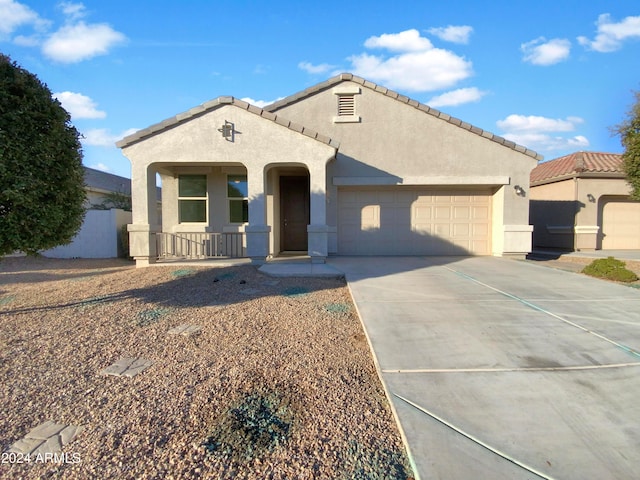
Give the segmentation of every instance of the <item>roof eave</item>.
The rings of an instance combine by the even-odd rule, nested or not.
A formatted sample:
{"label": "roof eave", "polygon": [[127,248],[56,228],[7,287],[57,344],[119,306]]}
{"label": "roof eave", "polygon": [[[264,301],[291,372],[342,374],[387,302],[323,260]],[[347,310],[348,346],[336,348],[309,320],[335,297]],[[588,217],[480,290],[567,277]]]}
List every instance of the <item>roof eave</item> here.
{"label": "roof eave", "polygon": [[413,107],[421,111],[490,140],[511,149],[540,161],[544,158],[541,154],[496,135],[492,133],[458,119],[403,95],[350,73],[342,73],[325,81],[266,106],[265,110],[274,112],[288,105],[292,104],[319,92],[330,88],[342,82],[349,81],[353,82]]}
{"label": "roof eave", "polygon": [[609,178],[618,179],[625,179],[626,175],[621,172],[571,172],[571,173],[539,180],[530,183],[531,187],[539,186],[559,182],[576,178],[590,178],[594,179],[596,178],[611,179]]}
{"label": "roof eave", "polygon": [[269,111],[230,96],[223,96],[197,106],[187,111],[141,130],[116,142],[116,146],[121,149],[144,140],[206,113],[226,105],[230,105],[269,120],[277,124],[332,147],[336,152],[339,148],[339,144],[336,140],[288,120]]}

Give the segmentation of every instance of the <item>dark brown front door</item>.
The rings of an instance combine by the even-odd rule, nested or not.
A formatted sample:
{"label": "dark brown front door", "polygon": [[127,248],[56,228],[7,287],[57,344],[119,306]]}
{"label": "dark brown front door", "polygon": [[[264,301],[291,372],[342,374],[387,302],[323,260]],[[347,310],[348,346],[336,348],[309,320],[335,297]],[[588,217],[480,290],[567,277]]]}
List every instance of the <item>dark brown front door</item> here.
{"label": "dark brown front door", "polygon": [[280,179],[280,199],[281,227],[281,249],[284,251],[307,251],[307,229],[310,219],[309,196],[309,180],[308,176],[282,176]]}

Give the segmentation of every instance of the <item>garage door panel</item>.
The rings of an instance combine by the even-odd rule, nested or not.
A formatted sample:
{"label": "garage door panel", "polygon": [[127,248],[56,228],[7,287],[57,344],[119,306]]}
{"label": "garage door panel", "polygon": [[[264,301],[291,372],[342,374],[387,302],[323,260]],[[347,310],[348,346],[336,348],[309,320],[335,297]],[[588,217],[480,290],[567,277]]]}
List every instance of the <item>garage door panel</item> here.
{"label": "garage door panel", "polygon": [[470,226],[472,227],[471,236],[475,238],[482,238],[482,241],[486,243],[486,239],[489,235],[489,225],[486,223],[475,223]]}
{"label": "garage door panel", "polygon": [[453,218],[457,220],[461,219],[468,220],[471,218],[470,215],[471,210],[470,207],[466,206],[465,207],[459,206],[454,206],[453,209]]}
{"label": "garage door panel", "polygon": [[439,194],[437,194],[433,196],[433,201],[434,203],[443,204],[451,204],[453,200],[451,196],[443,193]]}
{"label": "garage door panel", "polygon": [[367,205],[362,207],[360,214],[361,225],[365,228],[369,227],[369,228],[373,227],[375,228],[379,227],[379,207]]}
{"label": "garage door panel", "polygon": [[616,200],[609,200],[603,205],[602,216],[602,232],[603,236],[602,245],[602,249],[640,249],[640,202]]}
{"label": "garage door panel", "polygon": [[474,206],[472,209],[472,218],[475,220],[480,220],[484,221],[489,219],[489,207],[480,207]]}
{"label": "garage door panel", "polygon": [[433,227],[432,231],[435,236],[441,239],[450,239],[452,236],[452,225],[449,223],[435,223]]}
{"label": "garage door panel", "polygon": [[422,220],[430,221],[432,217],[432,208],[428,206],[416,205],[413,211],[413,221],[418,223]]}
{"label": "garage door panel", "polygon": [[487,240],[472,240],[472,242],[470,246],[471,251],[478,252],[488,252],[489,250],[489,244]]}
{"label": "garage door panel", "polygon": [[342,187],[338,193],[338,252],[342,254],[363,255],[421,255],[486,254],[490,253],[490,220],[491,192],[487,190],[449,190],[428,188],[390,187]]}
{"label": "garage door panel", "polygon": [[451,207],[447,206],[446,207],[440,206],[436,206],[435,209],[435,219],[442,220],[442,219],[446,219],[447,220],[451,218]]}
{"label": "garage door panel", "polygon": [[453,237],[469,237],[470,235],[470,225],[466,223],[458,223],[452,225],[452,229]]}

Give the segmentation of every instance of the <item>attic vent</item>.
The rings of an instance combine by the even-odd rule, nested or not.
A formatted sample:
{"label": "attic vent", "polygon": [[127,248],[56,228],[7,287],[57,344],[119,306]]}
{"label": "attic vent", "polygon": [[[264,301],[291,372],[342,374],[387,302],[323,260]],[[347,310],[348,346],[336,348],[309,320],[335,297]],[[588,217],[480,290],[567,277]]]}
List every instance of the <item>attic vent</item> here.
{"label": "attic vent", "polygon": [[360,118],[356,113],[356,95],[361,94],[360,87],[356,86],[347,85],[345,86],[340,86],[333,89],[333,93],[337,96],[337,116],[334,117],[334,123],[355,123],[360,122]]}
{"label": "attic vent", "polygon": [[338,95],[338,116],[342,117],[349,116],[355,116],[355,95],[351,94],[346,95]]}

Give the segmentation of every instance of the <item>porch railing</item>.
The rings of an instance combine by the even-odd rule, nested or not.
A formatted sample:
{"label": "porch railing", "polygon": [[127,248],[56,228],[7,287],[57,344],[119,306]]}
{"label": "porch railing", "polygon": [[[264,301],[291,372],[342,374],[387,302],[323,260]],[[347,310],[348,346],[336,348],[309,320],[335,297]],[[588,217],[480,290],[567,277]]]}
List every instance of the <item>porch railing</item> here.
{"label": "porch railing", "polygon": [[246,256],[244,233],[212,233],[208,232],[188,233],[178,233],[160,232],[156,234],[156,243],[158,259],[200,259],[224,257],[233,258],[240,258]]}

